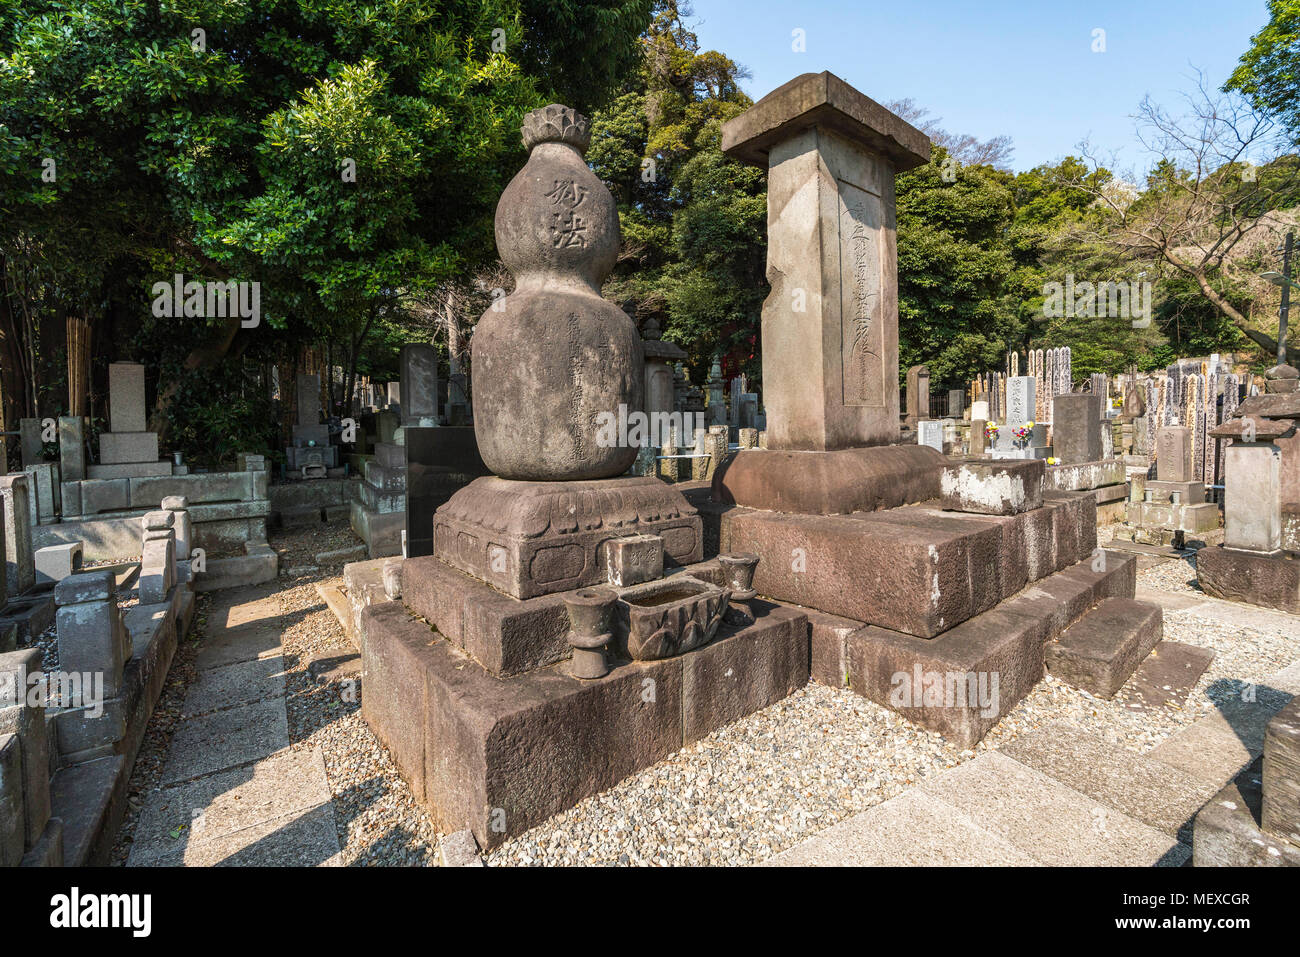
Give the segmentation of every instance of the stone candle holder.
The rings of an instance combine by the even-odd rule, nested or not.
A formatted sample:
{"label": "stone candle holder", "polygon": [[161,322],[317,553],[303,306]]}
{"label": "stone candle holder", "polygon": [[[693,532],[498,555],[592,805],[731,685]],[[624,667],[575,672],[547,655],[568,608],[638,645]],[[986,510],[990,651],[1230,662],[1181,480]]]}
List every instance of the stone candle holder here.
{"label": "stone candle holder", "polygon": [[731,591],[731,602],[726,617],[727,624],[746,625],[753,623],[756,617],[749,605],[749,601],[756,597],[757,593],[752,586],[754,576],[759,559],[758,555],[751,553],[719,554],[718,560],[726,576],[728,585]]}
{"label": "stone candle holder", "polygon": [[574,678],[591,679],[602,677],[609,672],[605,647],[612,637],[611,620],[618,594],[606,587],[578,589],[565,596],[564,600],[570,621],[570,629],[566,638],[573,649],[569,672]]}

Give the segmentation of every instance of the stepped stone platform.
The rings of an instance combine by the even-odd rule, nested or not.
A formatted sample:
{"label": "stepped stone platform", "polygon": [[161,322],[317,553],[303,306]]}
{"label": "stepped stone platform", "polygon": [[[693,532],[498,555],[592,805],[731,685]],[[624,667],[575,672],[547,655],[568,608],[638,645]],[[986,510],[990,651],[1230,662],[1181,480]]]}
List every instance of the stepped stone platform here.
{"label": "stepped stone platform", "polygon": [[808,681],[808,624],[803,613],[768,602],[750,602],[756,620],[747,626],[722,625],[712,643],[680,656],[650,661],[618,660],[606,676],[589,681],[571,677],[559,663],[502,678],[395,601],[369,605],[363,612],[364,717],[389,750],[414,793],[444,832],[471,828],[481,848],[491,848],[726,725],[785,697]]}
{"label": "stepped stone platform", "polygon": [[972,747],[1044,677],[1046,649],[1051,641],[1106,599],[1133,595],[1136,577],[1136,559],[1105,551],[1103,569],[1094,572],[1091,563],[1079,563],[1035,583],[994,609],[976,616],[932,639],[871,625],[814,618],[810,634],[813,678],[834,687],[847,687],[927,729],[939,732],[960,747]]}

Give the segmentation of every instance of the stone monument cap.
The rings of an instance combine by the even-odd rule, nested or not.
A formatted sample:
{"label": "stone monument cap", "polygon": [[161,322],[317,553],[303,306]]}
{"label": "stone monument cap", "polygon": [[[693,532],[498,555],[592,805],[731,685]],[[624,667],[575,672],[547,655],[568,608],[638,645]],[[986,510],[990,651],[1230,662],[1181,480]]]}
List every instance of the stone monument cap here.
{"label": "stone monument cap", "polygon": [[930,161],[930,141],[925,134],[883,106],[863,94],[829,71],[801,74],[770,93],[742,114],[726,122],[722,128],[722,151],[746,163],[767,169],[769,149],[803,129],[818,126],[865,145],[887,157],[897,171],[912,169]]}

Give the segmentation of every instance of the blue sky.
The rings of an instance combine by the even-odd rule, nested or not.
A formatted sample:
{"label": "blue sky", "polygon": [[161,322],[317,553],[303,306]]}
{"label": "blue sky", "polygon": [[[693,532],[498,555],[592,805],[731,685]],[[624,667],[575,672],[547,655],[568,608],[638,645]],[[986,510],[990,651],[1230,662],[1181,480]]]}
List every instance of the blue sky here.
{"label": "blue sky", "polygon": [[[1179,91],[1192,89],[1196,68],[1203,70],[1215,88],[1223,83],[1268,17],[1265,0],[1097,0],[1084,4],[1063,0],[968,2],[945,0],[781,2],[774,0],[693,0],[694,26],[703,49],[718,49],[753,72],[742,88],[756,100],[800,73],[830,70],[879,102],[910,97],[942,119],[943,129],[985,138],[1005,133],[1014,140],[1013,166],[1018,172],[1072,153],[1085,136],[1106,156],[1117,151],[1120,169],[1146,170],[1150,162],[1135,140],[1133,115],[1144,95],[1175,106]],[[805,30],[806,53],[792,52],[792,30]],[[1106,52],[1093,53],[1093,30],[1104,29]]]}

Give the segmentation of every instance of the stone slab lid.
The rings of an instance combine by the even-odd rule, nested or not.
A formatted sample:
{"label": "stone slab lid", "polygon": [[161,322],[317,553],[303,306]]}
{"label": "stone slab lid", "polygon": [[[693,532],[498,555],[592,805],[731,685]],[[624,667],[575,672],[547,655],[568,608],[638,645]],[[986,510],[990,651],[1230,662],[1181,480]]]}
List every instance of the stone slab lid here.
{"label": "stone slab lid", "polygon": [[1262,416],[1268,418],[1300,418],[1300,392],[1267,394],[1248,397],[1241,402],[1237,411],[1239,416]]}
{"label": "stone slab lid", "polygon": [[1254,433],[1256,441],[1270,441],[1288,435],[1295,427],[1295,422],[1288,419],[1277,419],[1249,416],[1232,419],[1210,431],[1211,437],[1241,439],[1246,432],[1246,424],[1248,419],[1254,428]]}
{"label": "stone slab lid", "polygon": [[803,74],[771,92],[742,114],[726,122],[722,128],[722,151],[744,162],[766,168],[772,146],[811,126],[820,126],[886,155],[898,171],[914,168],[930,161],[930,142],[925,134],[828,71]]}

